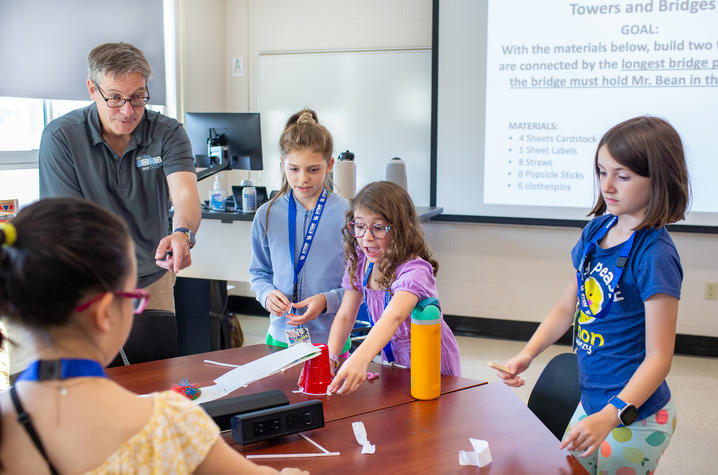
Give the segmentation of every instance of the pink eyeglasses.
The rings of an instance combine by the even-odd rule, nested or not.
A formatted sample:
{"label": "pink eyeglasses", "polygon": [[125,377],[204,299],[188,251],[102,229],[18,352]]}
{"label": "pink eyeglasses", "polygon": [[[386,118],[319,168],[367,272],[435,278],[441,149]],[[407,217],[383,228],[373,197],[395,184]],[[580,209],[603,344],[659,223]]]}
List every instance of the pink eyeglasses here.
{"label": "pink eyeglasses", "polygon": [[[113,295],[125,298],[129,298],[133,299],[133,314],[139,314],[143,312],[146,306],[150,296],[148,292],[142,289],[136,289],[130,292],[116,291],[112,292]],[[91,299],[83,304],[80,305],[75,308],[75,312],[81,312],[87,309],[91,305],[103,297],[106,293],[101,293]]]}

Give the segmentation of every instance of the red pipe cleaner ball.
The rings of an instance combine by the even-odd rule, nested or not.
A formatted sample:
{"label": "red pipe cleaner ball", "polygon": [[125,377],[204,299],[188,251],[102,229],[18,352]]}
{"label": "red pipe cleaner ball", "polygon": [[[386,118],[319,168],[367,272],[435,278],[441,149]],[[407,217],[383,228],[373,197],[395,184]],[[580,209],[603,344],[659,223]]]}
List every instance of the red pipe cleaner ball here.
{"label": "red pipe cleaner ball", "polygon": [[171,390],[176,392],[186,397],[191,400],[197,399],[201,393],[198,384],[190,383],[188,378],[182,378],[179,383],[172,386]]}

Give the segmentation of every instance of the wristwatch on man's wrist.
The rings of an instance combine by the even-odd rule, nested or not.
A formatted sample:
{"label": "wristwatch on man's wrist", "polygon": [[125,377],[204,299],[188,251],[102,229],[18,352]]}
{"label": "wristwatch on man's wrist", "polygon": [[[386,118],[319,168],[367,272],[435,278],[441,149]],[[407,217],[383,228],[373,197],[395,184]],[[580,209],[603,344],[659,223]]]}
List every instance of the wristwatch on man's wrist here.
{"label": "wristwatch on man's wrist", "polygon": [[196,242],[195,234],[189,229],[184,227],[178,227],[173,230],[173,233],[180,232],[186,234],[189,240],[189,246],[191,250],[194,246]]}
{"label": "wristwatch on man's wrist", "polygon": [[612,405],[618,409],[618,416],[619,422],[625,426],[630,426],[638,417],[638,410],[633,404],[625,402],[616,396],[613,396],[608,402]]}

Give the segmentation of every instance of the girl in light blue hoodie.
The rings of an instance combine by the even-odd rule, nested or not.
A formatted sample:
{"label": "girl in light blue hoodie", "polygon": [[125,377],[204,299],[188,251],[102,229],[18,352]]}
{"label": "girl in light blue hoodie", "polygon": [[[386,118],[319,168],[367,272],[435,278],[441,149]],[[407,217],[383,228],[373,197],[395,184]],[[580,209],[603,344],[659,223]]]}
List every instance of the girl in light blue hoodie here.
{"label": "girl in light blue hoodie", "polygon": [[252,257],[250,267],[250,283],[258,301],[270,314],[270,324],[266,340],[266,344],[287,347],[291,339],[307,329],[313,343],[327,343],[330,327],[343,295],[341,284],[345,263],[341,232],[344,225],[344,214],[348,207],[348,201],[333,193],[329,174],[334,164],[332,135],[320,124],[314,111],[305,109],[291,116],[280,138],[280,148],[282,167],[282,185],[279,193],[269,202],[259,208],[252,225]]}

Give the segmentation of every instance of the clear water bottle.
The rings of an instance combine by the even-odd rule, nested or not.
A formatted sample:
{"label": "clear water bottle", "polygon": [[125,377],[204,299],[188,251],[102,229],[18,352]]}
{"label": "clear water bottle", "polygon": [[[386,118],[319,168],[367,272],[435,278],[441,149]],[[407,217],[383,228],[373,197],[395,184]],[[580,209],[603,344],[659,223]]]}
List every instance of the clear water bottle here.
{"label": "clear water bottle", "polygon": [[427,298],[417,303],[411,314],[411,354],[410,358],[411,392],[412,397],[422,400],[434,399],[439,397],[441,388],[441,316],[437,298]]}
{"label": "clear water bottle", "polygon": [[242,211],[245,213],[251,213],[256,212],[257,208],[257,196],[256,191],[251,180],[244,180],[240,183],[243,186],[242,191]]}

